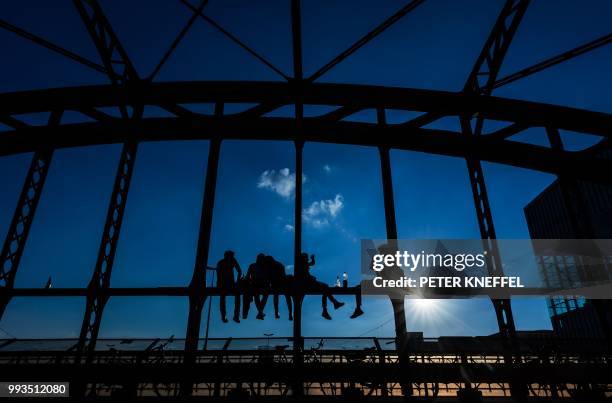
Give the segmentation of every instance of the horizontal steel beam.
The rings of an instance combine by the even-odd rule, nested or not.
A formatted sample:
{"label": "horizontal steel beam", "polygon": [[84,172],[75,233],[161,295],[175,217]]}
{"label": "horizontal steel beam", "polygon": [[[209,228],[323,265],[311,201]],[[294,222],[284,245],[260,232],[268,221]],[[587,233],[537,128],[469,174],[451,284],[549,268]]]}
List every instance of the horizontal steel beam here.
{"label": "horizontal steel beam", "polygon": [[[99,293],[108,296],[189,296],[193,291],[190,287],[156,287],[146,288],[128,287],[122,288],[115,287],[104,290],[100,290]],[[83,297],[87,296],[88,288],[17,288],[12,290],[2,290],[2,293],[7,293],[13,297]],[[330,294],[339,295],[355,295],[358,291],[353,287],[346,288],[340,287],[329,287]],[[222,294],[222,290],[215,287],[207,287],[202,291],[205,296],[218,296]],[[304,295],[322,295],[322,291],[305,291]],[[226,296],[229,293],[225,291]]]}
{"label": "horizontal steel beam", "polygon": [[[230,292],[213,287],[207,287],[200,292],[189,287],[131,287],[127,288],[119,287],[106,290],[100,290],[96,292],[100,297],[123,296],[187,296],[199,294],[201,296],[218,296],[223,294],[232,295]],[[494,295],[498,298],[507,298],[519,296],[556,296],[560,291],[553,289],[546,289],[538,287],[525,287],[520,289],[506,290],[499,290],[495,292],[476,294],[468,289],[458,290],[451,295],[441,290],[437,293],[432,291],[427,294],[427,298],[477,298],[489,295]],[[82,288],[18,288],[11,290],[1,290],[0,295],[7,295],[11,297],[77,297],[86,296],[90,290]],[[352,287],[345,288],[339,287],[329,287],[329,293],[335,295],[354,295],[359,293],[358,288]],[[303,295],[323,295],[322,290],[306,290]],[[294,290],[275,290],[274,293],[294,295]],[[416,294],[412,289],[402,290],[407,297]],[[576,295],[584,295],[591,289],[577,289]],[[368,295],[386,295],[384,291],[375,294],[369,289],[365,289]]]}
{"label": "horizontal steel beam", "polygon": [[416,128],[406,128],[399,125],[380,126],[375,124],[341,121],[337,122],[314,119],[304,119],[301,128],[296,127],[294,120],[289,118],[256,118],[252,119],[225,117],[195,116],[191,118],[151,118],[138,121],[126,121],[118,119],[111,122],[99,122],[63,125],[59,128],[33,127],[2,133],[0,137],[0,156],[31,151],[43,146],[57,148],[115,143],[130,141],[191,140],[219,137],[226,139],[310,141],[351,145],[374,146],[387,146],[394,149],[419,151],[429,153],[459,157],[467,157],[545,172],[558,175],[562,174],[573,178],[609,184],[612,180],[608,172],[612,172],[612,162],[593,158],[588,155],[557,150],[546,147],[481,136],[466,137],[450,131]]}
{"label": "horizontal steel beam", "polygon": [[127,103],[160,106],[171,104],[210,103],[273,103],[281,106],[295,103],[298,99],[306,105],[324,105],[351,106],[360,109],[392,109],[434,112],[446,116],[480,115],[484,118],[519,123],[529,126],[553,127],[560,129],[612,137],[612,115],[561,106],[460,93],[417,89],[359,85],[314,83],[301,86],[290,83],[268,82],[201,81],[195,82],[149,83],[126,84],[125,88],[119,89],[109,86],[88,86],[6,93],[0,95],[0,110],[3,116],[57,110],[79,110],[102,107],[111,107]]}

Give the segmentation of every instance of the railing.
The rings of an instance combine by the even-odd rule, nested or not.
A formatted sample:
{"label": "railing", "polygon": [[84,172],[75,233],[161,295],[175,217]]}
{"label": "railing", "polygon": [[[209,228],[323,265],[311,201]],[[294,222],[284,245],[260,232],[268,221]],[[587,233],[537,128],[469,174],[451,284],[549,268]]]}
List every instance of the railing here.
{"label": "railing", "polygon": [[296,376],[302,381],[305,396],[335,396],[355,393],[371,396],[400,396],[407,379],[413,396],[453,397],[465,390],[477,391],[484,397],[510,396],[509,384],[517,379],[527,384],[529,397],[572,398],[583,389],[585,384],[601,393],[609,393],[612,381],[609,369],[612,362],[612,356],[605,340],[563,339],[535,334],[525,334],[519,337],[519,348],[510,369],[504,361],[505,350],[501,339],[497,336],[424,338],[422,333],[410,333],[403,362],[395,349],[395,339],[368,337],[306,337],[300,356],[304,364],[296,375],[291,337],[247,338],[209,338],[204,351],[204,339],[200,339],[194,361],[188,368],[184,360],[185,339],[99,339],[90,363],[75,366],[77,339],[0,339],[0,366],[11,379],[27,375],[31,379],[50,376],[50,365],[54,368],[52,379],[80,379],[92,393],[99,397],[129,394],[140,397],[155,396],[171,397],[177,395],[180,383],[187,374],[194,379],[193,394],[197,396],[226,397],[244,394],[252,396],[283,396],[292,393],[291,386]]}

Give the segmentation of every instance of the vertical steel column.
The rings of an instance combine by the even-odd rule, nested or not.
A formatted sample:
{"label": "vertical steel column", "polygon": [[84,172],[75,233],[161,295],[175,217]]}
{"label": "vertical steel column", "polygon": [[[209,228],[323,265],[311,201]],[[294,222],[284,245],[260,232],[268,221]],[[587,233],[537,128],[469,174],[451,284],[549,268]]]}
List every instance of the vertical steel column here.
{"label": "vertical steel column", "polygon": [[[296,141],[295,144],[295,179],[295,195],[294,228],[294,268],[298,261],[301,252],[302,218],[302,188],[303,180],[302,176],[303,170],[303,142]],[[293,324],[294,350],[301,350],[303,347],[303,340],[301,334],[301,308],[303,295],[296,295],[294,303],[294,319]]]}
{"label": "vertical steel column", "polygon": [[[34,153],[8,232],[3,245],[0,257],[0,320],[11,298],[8,292],[13,289],[16,275],[38,204],[52,159],[53,149],[39,149]],[[51,112],[48,125],[58,125],[62,114],[58,112]]]}
{"label": "vertical steel column", "polygon": [[[303,110],[302,93],[303,87],[302,46],[301,17],[301,7],[300,0],[291,0],[292,42],[293,66],[293,81],[295,93],[295,122],[300,138],[302,134]],[[298,268],[300,256],[302,252],[302,213],[303,153],[304,140],[298,139],[295,143],[296,156],[295,179],[296,186],[295,191],[294,230],[294,268]],[[292,385],[292,392],[294,396],[300,396],[304,394],[303,381],[300,376],[302,370],[304,341],[302,336],[301,327],[303,294],[298,291],[293,296],[294,319],[293,324],[293,357],[296,377]]]}
{"label": "vertical steel column", "polygon": [[[474,94],[490,95],[492,91],[503,61],[512,40],[529,4],[530,0],[506,0],[498,18],[478,58],[464,87],[464,92]],[[480,160],[469,155],[466,159],[474,203],[476,210],[483,246],[488,256],[487,261],[490,274],[498,276],[503,275],[503,271],[498,247],[495,241],[496,235],[482,168]],[[505,356],[505,361],[508,365],[512,365],[512,356],[510,352],[516,347],[516,333],[510,299],[492,299],[500,334],[507,346],[509,354]],[[461,116],[460,120],[462,131],[462,135],[468,138],[481,135],[484,120],[479,115],[476,119],[475,128],[472,130],[471,116]],[[515,401],[524,401],[527,394],[526,385],[516,382],[511,382],[510,386],[512,396]]]}
{"label": "vertical steel column", "polygon": [[[529,4],[529,0],[507,0],[482,50],[464,87],[464,92],[476,94],[490,95],[504,58],[519,25]],[[494,241],[496,237],[482,168],[480,160],[468,156],[466,160],[481,236],[484,240],[485,248],[490,256],[489,263],[491,274],[498,275],[503,275],[499,251]],[[515,326],[512,314],[510,300],[493,300],[500,333],[503,337],[513,339],[515,335]],[[465,116],[460,119],[463,135],[467,137],[478,136],[482,133],[483,120],[481,116],[477,118],[475,127],[472,131],[471,116]]]}
{"label": "vertical steel column", "polygon": [[[398,236],[395,212],[391,165],[390,162],[390,151],[389,147],[385,145],[378,146],[380,156],[382,185],[383,189],[385,220],[386,226],[387,239],[393,243],[393,249],[397,249],[397,240]],[[407,345],[407,331],[405,311],[404,305],[405,301],[404,297],[399,298],[395,297],[390,297],[394,317],[396,341],[396,348],[400,365],[401,366],[406,363]],[[386,112],[384,108],[379,108],[377,111],[377,121],[380,126],[386,126]],[[407,396],[413,394],[409,383],[402,382],[401,386],[404,395]]]}
{"label": "vertical steel column", "polygon": [[[299,396],[303,395],[303,382],[299,377],[303,363],[303,356],[304,340],[302,336],[302,329],[301,325],[302,317],[302,306],[304,295],[299,289],[293,296],[293,307],[294,311],[293,326],[293,357],[297,378],[292,386],[293,395]],[[303,147],[304,143],[296,140],[295,145],[296,157],[295,168],[295,176],[296,180],[295,197],[294,226],[294,268],[297,267],[301,252],[302,218],[302,181],[303,170],[302,166],[303,160]]]}
{"label": "vertical steel column", "polygon": [[301,7],[300,0],[291,0],[292,35],[293,70],[294,74],[293,79],[299,82],[303,80],[302,42],[301,21]]}
{"label": "vertical steel column", "polygon": [[86,309],[81,328],[77,350],[80,354],[85,354],[86,362],[90,362],[95,348],[104,308],[108,300],[106,292],[110,286],[110,280],[120,232],[137,152],[137,143],[128,143],[123,146],[113,188],[95,268],[88,286]]}
{"label": "vertical steel column", "polygon": [[[110,285],[110,279],[132,175],[138,146],[137,142],[128,142],[123,146],[112,192],[95,268],[88,287],[87,303],[77,348],[79,362],[82,354],[86,354],[86,362],[90,361],[95,348],[104,308],[108,300],[106,292]],[[140,79],[131,61],[100,6],[96,0],[72,0],[97,50],[111,82],[116,89],[121,89],[130,83],[139,83]],[[141,119],[143,112],[143,105],[137,104],[132,104],[132,111],[128,110],[127,105],[128,101],[124,101],[120,108],[122,119],[137,122]]]}
{"label": "vertical steel column", "polygon": [[[197,352],[201,323],[203,306],[206,299],[206,270],[208,262],[214,205],[221,143],[221,138],[213,137],[210,141],[203,198],[198,241],[193,274],[189,289],[189,313],[186,334],[184,364],[190,368],[195,362],[195,353]],[[193,379],[186,379],[181,385],[181,395],[186,396],[191,395],[193,388]],[[215,109],[215,115],[220,117],[223,113],[223,103],[217,103]]]}
{"label": "vertical steel column", "polygon": [[[492,215],[483,172],[480,160],[468,157],[466,160],[474,203],[476,210],[480,233],[483,240],[483,246],[488,255],[487,264],[490,275],[499,276],[503,276],[503,271],[500,254],[495,240],[496,236]],[[496,315],[501,336],[509,340],[514,339],[516,334],[514,321],[511,309],[511,304],[509,299],[492,299]],[[462,131],[465,136],[472,136],[471,127],[470,122],[466,119],[461,119]]]}
{"label": "vertical steel column", "polygon": [[[384,201],[385,220],[386,226],[387,239],[395,241],[395,247],[397,247],[396,241],[398,237],[396,221],[394,199],[389,147],[385,145],[378,146],[381,165],[381,173]],[[391,299],[394,313],[396,340],[398,349],[404,345],[407,332],[404,305],[404,298],[398,299]],[[386,126],[386,114],[384,108],[377,109],[377,119],[380,126]]]}
{"label": "vertical steel column", "polygon": [[[78,344],[76,364],[80,364],[82,356],[86,353],[85,362],[91,362],[94,353],[104,308],[108,300],[107,290],[110,286],[110,280],[124,212],[138,146],[136,142],[130,141],[123,145],[113,188],[95,268],[88,287],[86,307]],[[120,93],[129,83],[139,83],[140,79],[133,65],[96,0],[72,0],[99,54],[110,80],[122,101],[119,108],[123,120],[138,122],[142,117],[144,106],[126,98]],[[75,396],[81,396],[86,392],[87,384],[78,380],[75,384]],[[91,392],[95,395],[95,385]],[[128,109],[128,105],[132,105],[132,110]]]}

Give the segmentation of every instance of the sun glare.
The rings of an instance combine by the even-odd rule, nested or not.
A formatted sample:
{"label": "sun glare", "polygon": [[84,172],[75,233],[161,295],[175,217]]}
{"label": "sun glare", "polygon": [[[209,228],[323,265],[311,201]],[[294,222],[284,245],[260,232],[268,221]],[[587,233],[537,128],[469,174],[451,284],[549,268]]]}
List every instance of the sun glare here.
{"label": "sun glare", "polygon": [[414,309],[420,313],[426,314],[427,313],[431,313],[437,310],[438,308],[437,303],[436,305],[436,300],[428,299],[423,299],[415,299],[411,302],[414,304]]}

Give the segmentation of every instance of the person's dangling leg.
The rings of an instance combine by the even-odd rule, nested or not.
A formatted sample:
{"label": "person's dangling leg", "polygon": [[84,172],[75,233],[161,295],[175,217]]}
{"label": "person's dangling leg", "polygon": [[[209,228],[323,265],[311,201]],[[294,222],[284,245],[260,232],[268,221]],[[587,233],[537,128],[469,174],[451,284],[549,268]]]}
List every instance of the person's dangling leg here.
{"label": "person's dangling leg", "polygon": [[240,289],[242,293],[242,318],[245,319],[248,317],[252,296],[251,298],[251,292],[250,287],[247,280],[243,279],[240,282]]}
{"label": "person's dangling leg", "polygon": [[345,304],[335,299],[335,297],[331,294],[329,286],[325,283],[316,281],[313,284],[312,288],[322,291],[322,311],[323,309],[322,316],[326,319],[331,320],[331,317],[328,312],[327,307],[327,299],[331,300],[333,305],[336,310],[343,306]]}
{"label": "person's dangling leg", "polygon": [[247,288],[243,291],[242,312],[242,318],[245,319],[248,317],[248,312],[249,314],[250,307],[252,300],[252,295],[251,297],[250,292]]}
{"label": "person's dangling leg", "polygon": [[255,291],[254,295],[253,296],[254,305],[258,312],[256,318],[262,320],[263,320],[263,314],[261,306],[261,300],[262,296],[256,293],[259,291]]}
{"label": "person's dangling leg", "polygon": [[337,300],[332,294],[330,290],[330,288],[327,284],[320,282],[318,282],[318,284],[319,288],[323,291],[323,295],[327,297],[332,303],[334,307],[334,309],[338,309],[344,305],[344,303]]}
{"label": "person's dangling leg", "polygon": [[293,307],[292,300],[291,296],[287,293],[286,292],[285,296],[288,312],[288,317],[291,322],[293,319]]}
{"label": "person's dangling leg", "polygon": [[275,292],[273,295],[273,302],[275,314],[275,318],[278,319],[280,318],[279,313],[279,294]]}
{"label": "person's dangling leg", "polygon": [[255,294],[254,298],[256,307],[258,311],[256,318],[260,320],[263,320],[265,316],[264,309],[267,302],[268,296],[265,289],[265,285],[258,281],[255,286]]}
{"label": "person's dangling leg", "polygon": [[333,305],[336,310],[340,308],[345,305],[345,303],[337,300],[331,293],[328,296],[328,297],[332,302]]}
{"label": "person's dangling leg", "polygon": [[361,287],[362,286],[358,285],[354,287],[356,291],[355,298],[356,305],[355,309],[353,313],[349,318],[354,319],[360,316],[364,313],[362,309],[361,310],[362,300]]}
{"label": "person's dangling leg", "polygon": [[224,291],[222,291],[220,295],[220,309],[221,317],[223,322],[226,323],[228,322],[226,315],[226,296]]}
{"label": "person's dangling leg", "polygon": [[327,296],[325,292],[324,292],[322,296],[322,301],[321,299],[322,307],[322,317],[328,320],[330,320],[332,319],[327,309]]}
{"label": "person's dangling leg", "polygon": [[264,310],[268,300],[269,295],[264,291],[260,296],[260,312],[265,315]]}
{"label": "person's dangling leg", "polygon": [[238,288],[239,287],[234,287],[233,294],[234,292],[234,312],[233,319],[236,323],[240,323],[240,292]]}
{"label": "person's dangling leg", "polygon": [[265,315],[264,310],[267,303],[270,292],[270,286],[268,282],[269,281],[263,281],[261,285],[260,284],[261,296],[261,300],[260,302],[261,312],[264,316]]}

